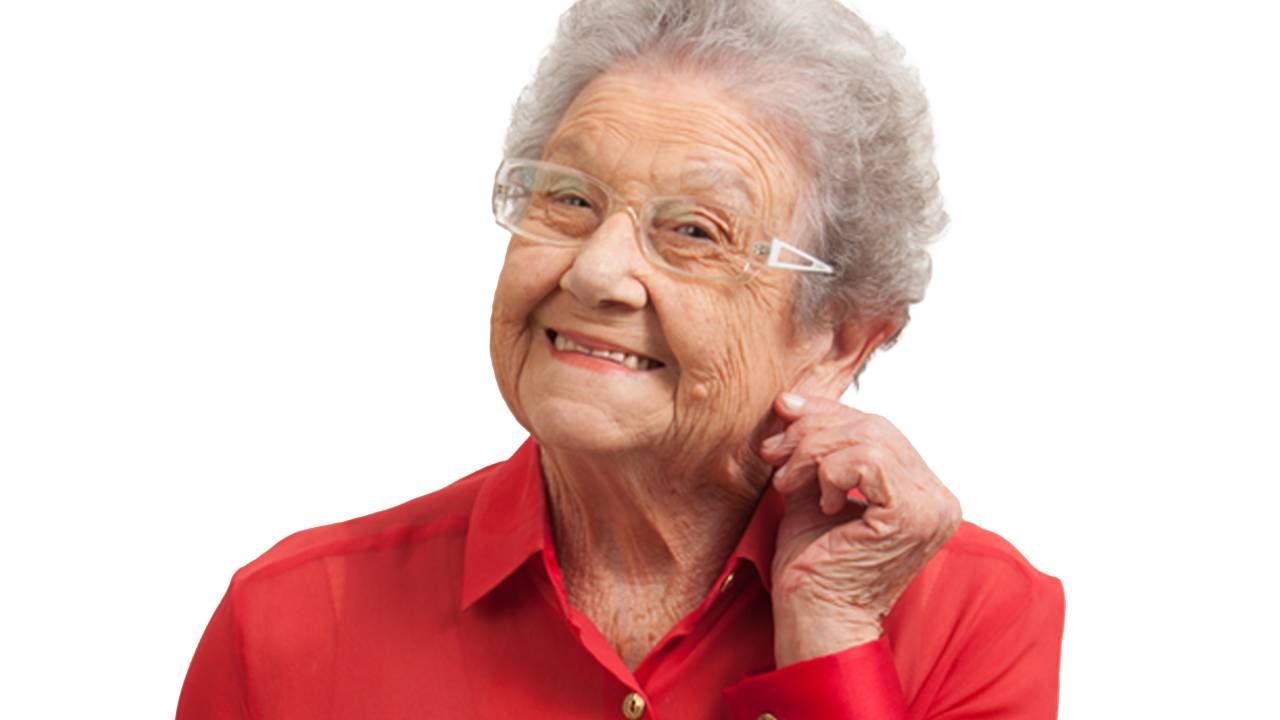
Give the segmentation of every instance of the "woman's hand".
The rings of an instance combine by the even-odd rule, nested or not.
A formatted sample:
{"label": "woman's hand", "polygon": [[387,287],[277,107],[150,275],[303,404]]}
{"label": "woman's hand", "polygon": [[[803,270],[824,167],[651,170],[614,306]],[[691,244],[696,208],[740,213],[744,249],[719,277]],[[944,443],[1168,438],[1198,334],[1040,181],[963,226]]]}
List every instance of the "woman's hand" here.
{"label": "woman's hand", "polygon": [[[772,483],[786,497],[786,512],[780,526],[772,572],[772,596],[775,626],[775,655],[778,667],[838,651],[876,639],[882,632],[881,622],[911,580],[960,525],[961,513],[958,501],[938,479],[904,436],[885,418],[860,412],[830,399],[784,394],[775,402],[775,411],[788,425],[784,432],[764,440],[761,456],[776,467]],[[849,500],[849,491],[856,491],[861,498]]]}

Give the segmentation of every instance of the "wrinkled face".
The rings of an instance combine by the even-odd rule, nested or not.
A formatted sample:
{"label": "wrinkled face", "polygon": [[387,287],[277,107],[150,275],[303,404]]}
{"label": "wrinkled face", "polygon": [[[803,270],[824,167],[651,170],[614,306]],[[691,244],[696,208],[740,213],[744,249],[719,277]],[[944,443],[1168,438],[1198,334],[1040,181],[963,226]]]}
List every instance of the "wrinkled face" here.
{"label": "wrinkled face", "polygon": [[[767,268],[747,282],[710,282],[678,276],[650,264],[643,255],[631,215],[617,211],[580,247],[548,246],[513,236],[494,298],[490,351],[501,391],[516,417],[545,447],[619,456],[635,452],[656,454],[676,470],[706,472],[708,458],[717,463],[743,453],[777,393],[792,387],[814,357],[809,343],[793,334],[790,319],[794,273]],[[605,182],[637,210],[652,196],[689,195],[763,219],[783,239],[793,239],[792,214],[804,176],[770,131],[753,121],[710,82],[696,76],[658,79],[649,74],[612,72],[598,77],[580,93],[554,133],[542,159],[579,169]]]}

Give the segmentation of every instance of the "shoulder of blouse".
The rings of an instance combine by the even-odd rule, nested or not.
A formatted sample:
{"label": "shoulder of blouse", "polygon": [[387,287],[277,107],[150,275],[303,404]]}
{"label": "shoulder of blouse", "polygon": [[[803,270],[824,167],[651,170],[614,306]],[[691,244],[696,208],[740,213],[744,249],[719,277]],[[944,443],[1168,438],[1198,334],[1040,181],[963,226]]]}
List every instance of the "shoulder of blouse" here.
{"label": "shoulder of blouse", "polygon": [[1009,542],[1001,536],[965,520],[954,535],[944,546],[941,551],[955,559],[963,558],[966,562],[977,563],[989,562],[1002,565],[1015,572],[1034,578],[1050,577],[1037,569]]}
{"label": "shoulder of blouse", "polygon": [[400,543],[414,542],[433,535],[466,530],[466,523],[484,480],[504,464],[495,462],[438,490],[393,507],[341,522],[306,529],[287,536],[257,558],[237,571],[232,580],[233,588],[255,578],[273,575],[321,558],[348,554]]}
{"label": "shoulder of blouse", "polygon": [[1007,623],[1010,614],[1021,615],[1030,610],[1050,618],[1061,618],[1064,602],[1061,580],[1037,569],[1009,542],[995,533],[965,521],[953,536],[926,565],[908,587],[895,609],[886,620],[890,634],[907,630],[906,625],[916,618],[929,617],[936,623],[957,627]]}
{"label": "shoulder of blouse", "polygon": [[939,552],[933,570],[951,592],[967,590],[989,598],[993,596],[1061,594],[1061,581],[1037,569],[1011,543],[1001,536],[972,523],[965,521]]}

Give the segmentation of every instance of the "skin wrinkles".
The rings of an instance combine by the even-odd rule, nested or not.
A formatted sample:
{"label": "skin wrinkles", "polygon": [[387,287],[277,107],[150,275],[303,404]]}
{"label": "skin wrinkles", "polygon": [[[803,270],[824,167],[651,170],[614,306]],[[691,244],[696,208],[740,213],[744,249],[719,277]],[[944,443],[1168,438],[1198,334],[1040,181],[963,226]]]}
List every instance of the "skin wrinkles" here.
{"label": "skin wrinkles", "polygon": [[[785,218],[777,226],[789,224],[788,202],[775,202],[777,195],[786,195],[793,204],[799,178],[775,169],[795,167],[767,134],[744,117],[723,112],[729,104],[707,83],[669,103],[648,102],[628,107],[625,115],[613,111],[651,81],[644,77],[622,75],[609,84],[593,83],[573,104],[548,145],[546,159],[572,165],[608,182],[621,174],[626,181],[609,183],[630,202],[638,205],[651,195],[667,194],[689,165],[709,162],[736,169],[740,187],[746,187],[758,214]],[[721,296],[705,303],[708,325],[743,327],[766,317],[775,320],[788,317],[793,277],[788,273],[766,273],[750,283],[713,286],[704,289]],[[759,349],[753,351],[743,334],[731,338],[716,361],[689,368],[679,390],[687,394],[697,392],[720,398],[749,396],[746,384],[759,374]],[[671,422],[668,443],[675,457],[695,457],[695,449],[713,444],[704,432],[714,426],[713,407],[689,397],[677,397],[672,406],[677,410],[693,410],[687,417],[675,416]],[[652,159],[642,175],[618,172],[619,164],[633,165],[632,158],[646,151]],[[728,468],[714,462],[710,467],[687,468],[685,472],[698,475],[716,469],[719,475],[728,475]],[[562,143],[573,149],[573,157],[561,158],[559,149]],[[762,400],[759,413],[741,413],[745,416],[760,416],[769,405]],[[658,306],[669,295],[661,294],[651,299]],[[772,382],[779,383],[782,373],[775,367]],[[662,82],[663,94],[668,94],[671,80]],[[754,302],[741,302],[744,291]],[[702,333],[689,333],[701,343]],[[733,412],[728,408],[719,408],[720,413]]]}
{"label": "skin wrinkles", "polygon": [[[710,157],[702,157],[695,153],[684,158],[683,163],[686,167],[681,173],[676,184],[686,194],[724,208],[752,217],[762,204],[759,194],[741,174],[742,170],[723,165]],[[554,139],[544,154],[543,159],[584,170],[600,163],[599,159],[600,153],[583,144],[576,136],[570,135]],[[628,142],[617,130],[606,123],[600,123],[594,130],[612,135],[619,142]],[[651,178],[651,185],[657,186],[658,178]]]}
{"label": "skin wrinkles", "polygon": [[[565,114],[567,118],[548,143],[543,159],[564,162],[601,178],[592,168],[607,167],[619,158],[606,155],[608,144],[588,145],[580,139],[584,136],[610,135],[624,147],[658,139],[670,144],[664,151],[676,157],[655,158],[669,167],[663,168],[666,176],[656,174],[650,177],[650,187],[674,181],[672,166],[694,173],[692,166],[710,159],[733,169],[740,180],[739,189],[746,191],[747,206],[737,202],[725,203],[767,219],[782,205],[773,197],[774,183],[759,183],[752,180],[779,174],[769,169],[797,165],[788,157],[784,156],[778,144],[748,122],[741,122],[719,116],[729,101],[708,102],[706,98],[693,98],[683,108],[690,114],[699,114],[705,124],[696,130],[661,111],[657,105],[636,108],[634,117],[624,120],[596,115],[601,109],[605,114],[621,95],[635,88],[625,87],[627,76],[621,76],[618,89],[599,89],[599,82],[588,86]],[[707,132],[715,133],[724,139],[717,152],[697,146]],[[650,129],[650,138],[636,138],[628,133],[634,124],[642,124]],[[622,187],[614,187],[630,201],[635,202]],[[669,82],[681,82],[673,77]]]}
{"label": "skin wrinkles", "polygon": [[[793,272],[765,271],[748,283],[709,283],[676,276],[651,265],[643,256],[629,215],[618,212],[580,248],[550,247],[512,237],[494,298],[490,349],[500,390],[517,420],[539,440],[557,549],[570,602],[593,621],[633,670],[656,641],[705,596],[744,527],[768,478],[769,467],[751,449],[768,431],[763,422],[778,391],[819,385],[826,380],[815,374],[833,341],[831,331],[798,337],[790,324]],[[566,114],[548,146],[545,159],[576,167],[602,180],[637,207],[652,196],[690,194],[689,175],[704,183],[709,166],[742,178],[728,196],[748,194],[758,215],[779,232],[789,231],[804,172],[766,128],[757,125],[703,77],[657,80],[642,74],[606,73],[586,87]],[[661,360],[665,368],[641,374],[596,373],[555,360],[547,350],[546,328],[561,328],[600,338]]]}

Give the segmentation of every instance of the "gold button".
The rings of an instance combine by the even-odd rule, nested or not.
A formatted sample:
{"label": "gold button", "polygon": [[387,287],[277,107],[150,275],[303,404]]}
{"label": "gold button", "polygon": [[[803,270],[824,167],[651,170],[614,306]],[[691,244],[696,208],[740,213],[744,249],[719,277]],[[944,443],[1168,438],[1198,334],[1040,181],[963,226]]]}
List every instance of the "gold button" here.
{"label": "gold button", "polygon": [[759,715],[757,720],[778,720],[773,714],[767,712]]}
{"label": "gold button", "polygon": [[622,710],[624,717],[628,720],[638,720],[643,716],[646,706],[644,698],[638,693],[632,692],[625,697],[622,706]]}
{"label": "gold button", "polygon": [[735,576],[734,572],[730,572],[724,579],[720,587],[720,592],[723,593],[727,591],[731,586],[734,582]]}

